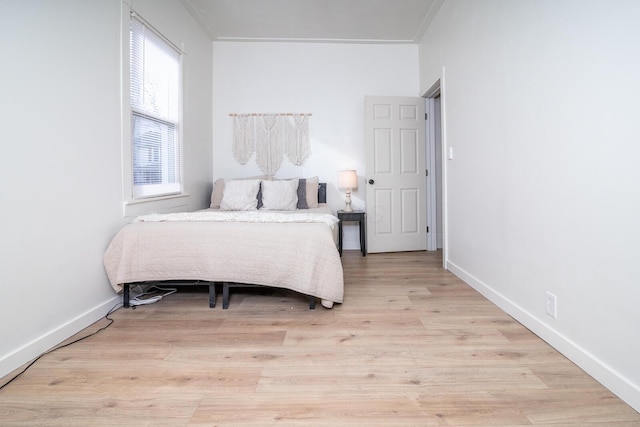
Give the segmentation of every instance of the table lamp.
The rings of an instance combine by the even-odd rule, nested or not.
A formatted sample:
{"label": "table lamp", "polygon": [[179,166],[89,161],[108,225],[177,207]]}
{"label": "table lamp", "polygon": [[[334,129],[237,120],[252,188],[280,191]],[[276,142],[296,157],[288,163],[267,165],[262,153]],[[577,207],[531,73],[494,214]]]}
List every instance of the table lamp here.
{"label": "table lamp", "polygon": [[346,189],[345,205],[344,212],[353,212],[351,205],[351,192],[353,189],[357,189],[357,175],[355,170],[340,170],[339,173],[339,187]]}

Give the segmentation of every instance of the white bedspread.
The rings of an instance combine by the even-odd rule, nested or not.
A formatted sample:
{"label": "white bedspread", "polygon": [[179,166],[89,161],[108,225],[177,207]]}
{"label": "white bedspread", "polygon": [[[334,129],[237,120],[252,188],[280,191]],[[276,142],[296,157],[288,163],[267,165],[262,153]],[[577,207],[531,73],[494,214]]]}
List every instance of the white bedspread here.
{"label": "white bedspread", "polygon": [[[254,221],[226,220],[212,220],[218,214],[214,211],[199,211],[195,215],[169,214],[165,216],[147,216],[122,228],[115,236],[104,254],[104,265],[111,284],[118,293],[122,290],[122,284],[145,281],[180,280],[197,280],[217,282],[230,282],[262,285],[289,289],[321,299],[323,306],[330,308],[335,302],[341,303],[343,299],[343,273],[341,261],[334,241],[331,223],[337,222],[317,214],[306,215],[302,214],[288,215],[298,220],[285,220],[278,215],[273,215],[273,222],[265,222],[266,218]],[[266,212],[255,212],[260,216]],[[226,218],[232,217],[223,213]]]}

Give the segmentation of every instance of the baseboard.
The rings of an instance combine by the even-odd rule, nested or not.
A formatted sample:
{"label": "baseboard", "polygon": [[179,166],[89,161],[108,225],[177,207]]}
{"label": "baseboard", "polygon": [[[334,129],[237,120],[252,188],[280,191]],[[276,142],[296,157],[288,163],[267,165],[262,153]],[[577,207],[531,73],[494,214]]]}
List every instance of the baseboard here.
{"label": "baseboard", "polygon": [[503,295],[495,291],[488,285],[479,280],[452,262],[447,261],[447,269],[530,330],[574,363],[637,411],[640,412],[640,388],[622,375],[598,359],[567,337],[551,327]]}
{"label": "baseboard", "polygon": [[53,330],[35,339],[0,359],[0,378],[8,374],[34,359],[41,354],[52,348],[65,340],[104,317],[109,311],[123,301],[119,295],[114,297],[59,326]]}

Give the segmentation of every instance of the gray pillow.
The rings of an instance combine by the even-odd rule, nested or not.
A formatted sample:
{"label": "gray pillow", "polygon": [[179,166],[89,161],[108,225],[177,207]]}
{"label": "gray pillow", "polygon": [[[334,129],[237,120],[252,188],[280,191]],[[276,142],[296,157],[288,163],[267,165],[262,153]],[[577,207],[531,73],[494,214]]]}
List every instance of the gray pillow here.
{"label": "gray pillow", "polygon": [[300,178],[299,181],[297,190],[298,200],[297,205],[297,209],[308,209],[309,207],[307,203],[306,190],[307,188],[306,183],[306,179],[304,178]]}

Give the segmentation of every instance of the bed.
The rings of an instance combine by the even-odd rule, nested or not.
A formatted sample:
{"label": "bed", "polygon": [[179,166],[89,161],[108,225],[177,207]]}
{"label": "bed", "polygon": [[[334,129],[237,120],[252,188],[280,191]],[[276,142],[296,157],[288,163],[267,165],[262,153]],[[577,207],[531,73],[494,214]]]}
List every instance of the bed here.
{"label": "bed", "polygon": [[[265,180],[248,179],[244,180],[224,180],[224,192],[214,185],[211,207],[202,211],[167,214],[144,215],[124,227],[115,235],[104,254],[104,266],[111,284],[116,292],[123,292],[123,305],[128,306],[131,285],[164,282],[188,282],[209,285],[209,306],[214,307],[216,303],[216,287],[222,287],[224,309],[228,307],[230,289],[236,286],[256,285],[287,289],[306,295],[310,300],[310,308],[314,308],[316,297],[325,308],[332,308],[335,303],[343,303],[343,270],[336,244],[336,230],[338,221],[326,203],[326,183],[315,184],[312,179],[296,179],[296,204],[292,205],[292,198],[283,197],[273,188],[284,188],[286,184],[272,183]],[[239,201],[245,203],[256,187],[255,180],[259,183],[254,197],[258,202],[249,201],[250,206],[229,205]],[[233,195],[234,191],[244,192],[244,196]],[[289,181],[288,188],[293,189],[293,180],[282,180]],[[236,181],[254,181],[241,183]]]}

